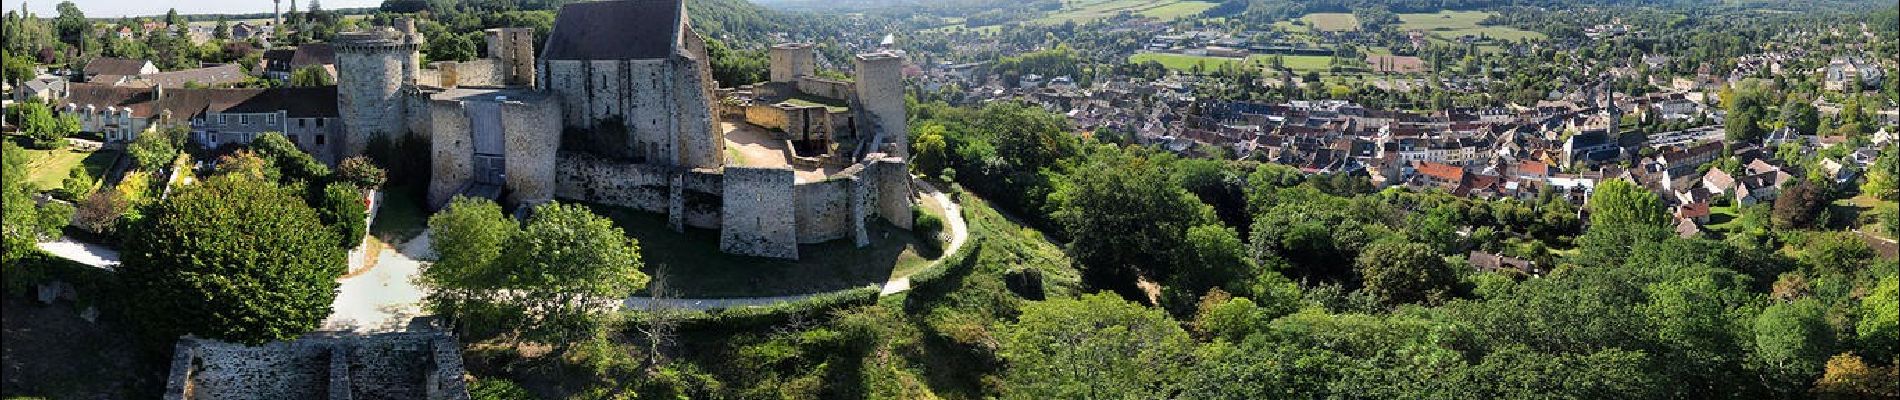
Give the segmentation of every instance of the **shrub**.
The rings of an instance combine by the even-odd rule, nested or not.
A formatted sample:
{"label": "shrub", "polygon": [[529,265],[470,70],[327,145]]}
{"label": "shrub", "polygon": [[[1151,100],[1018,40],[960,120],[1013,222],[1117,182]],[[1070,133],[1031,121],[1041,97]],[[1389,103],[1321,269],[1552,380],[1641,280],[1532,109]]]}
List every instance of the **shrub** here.
{"label": "shrub", "polygon": [[943,237],[944,222],[940,217],[924,212],[922,208],[912,205],[913,223],[912,231],[922,240],[934,248],[941,248]]}

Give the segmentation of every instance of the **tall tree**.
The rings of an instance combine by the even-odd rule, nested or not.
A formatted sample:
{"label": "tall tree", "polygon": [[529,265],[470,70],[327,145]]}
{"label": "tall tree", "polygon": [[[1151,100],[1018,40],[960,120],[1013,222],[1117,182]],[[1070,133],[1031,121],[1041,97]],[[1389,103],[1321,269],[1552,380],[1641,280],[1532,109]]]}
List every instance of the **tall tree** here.
{"label": "tall tree", "polygon": [[1364,283],[1364,290],[1387,305],[1394,305],[1414,303],[1435,303],[1449,300],[1454,287],[1458,282],[1458,276],[1433,249],[1425,244],[1384,241],[1369,245],[1355,262]]}
{"label": "tall tree", "polygon": [[1169,382],[1180,378],[1192,352],[1192,341],[1181,327],[1160,311],[1128,302],[1110,294],[1090,294],[1077,299],[1054,299],[1025,305],[1016,323],[999,327],[998,353],[1008,364],[1003,375],[1008,398],[1037,399],[1069,398],[1073,399],[1150,398],[1166,397],[1163,387]]}
{"label": "tall tree", "polygon": [[330,313],[340,276],[346,268],[345,253],[331,232],[323,227],[315,212],[297,195],[268,181],[225,175],[180,189],[154,207],[125,242],[124,261],[119,273],[130,294],[132,308],[150,334],[167,339],[186,334],[251,344],[294,338],[313,329]]}

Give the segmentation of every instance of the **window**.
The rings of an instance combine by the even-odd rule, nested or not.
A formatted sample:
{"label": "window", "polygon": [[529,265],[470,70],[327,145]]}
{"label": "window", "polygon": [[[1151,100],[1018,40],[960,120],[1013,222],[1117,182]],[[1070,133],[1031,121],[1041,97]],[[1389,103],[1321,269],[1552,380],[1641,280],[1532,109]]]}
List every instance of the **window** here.
{"label": "window", "polygon": [[270,125],[276,125],[276,114],[267,114],[265,117],[265,124]]}
{"label": "window", "polygon": [[308,120],[304,119],[296,119],[296,124],[298,128],[304,128]]}
{"label": "window", "polygon": [[316,127],[321,128],[324,126],[325,119],[321,118],[317,118],[319,119],[315,119],[316,125]]}
{"label": "window", "polygon": [[325,144],[325,136],[320,134],[315,136],[315,144],[320,145],[321,145]]}

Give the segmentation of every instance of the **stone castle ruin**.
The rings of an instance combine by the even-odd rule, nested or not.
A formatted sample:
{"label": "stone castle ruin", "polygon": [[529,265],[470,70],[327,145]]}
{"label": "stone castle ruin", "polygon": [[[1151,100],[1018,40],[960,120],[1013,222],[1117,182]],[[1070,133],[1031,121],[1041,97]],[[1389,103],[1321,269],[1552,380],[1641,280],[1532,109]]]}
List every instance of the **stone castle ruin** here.
{"label": "stone castle ruin", "polygon": [[458,345],[447,333],[390,333],[357,337],[330,337],[314,335],[297,340],[250,346],[186,337],[176,344],[164,400],[230,399],[317,400],[465,400],[471,398],[462,376],[464,371]]}
{"label": "stone castle ruin", "polygon": [[901,51],[883,50],[856,56],[856,81],[817,78],[811,44],[784,44],[771,50],[771,81],[716,90],[704,41],[692,28],[681,0],[615,0],[566,4],[559,10],[550,36],[536,55],[532,30],[511,28],[486,30],[488,59],[420,65],[419,47],[425,42],[410,20],[398,20],[395,26],[341,34],[337,44],[339,111],[346,132],[342,146],[346,154],[359,154],[376,138],[418,137],[430,141],[433,169],[427,200],[437,208],[457,194],[495,198],[512,205],[534,204],[559,198],[664,213],[674,231],[692,227],[720,230],[722,251],[744,255],[796,259],[799,245],[849,238],[861,246],[869,243],[866,225],[874,215],[908,230],[912,192],[907,166]]}

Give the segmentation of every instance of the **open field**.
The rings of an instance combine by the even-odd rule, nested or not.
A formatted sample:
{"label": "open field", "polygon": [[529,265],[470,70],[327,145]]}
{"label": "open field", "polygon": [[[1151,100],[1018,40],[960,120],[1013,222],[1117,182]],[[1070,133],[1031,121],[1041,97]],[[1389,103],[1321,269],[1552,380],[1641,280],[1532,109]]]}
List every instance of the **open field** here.
{"label": "open field", "polygon": [[718,231],[688,227],[685,233],[671,231],[664,215],[611,206],[589,205],[597,213],[611,219],[639,243],[642,262],[650,274],[657,265],[668,265],[669,284],[677,296],[684,298],[720,298],[792,295],[839,290],[883,284],[895,274],[920,270],[942,256],[938,246],[927,246],[913,233],[880,221],[866,226],[872,238],[871,245],[860,249],[848,238],[817,244],[799,246],[800,260],[785,260],[728,254],[720,251]]}
{"label": "open field", "polygon": [[1198,13],[1215,6],[1214,2],[1176,0],[1163,0],[1159,1],[1147,0],[1087,0],[1077,1],[1062,9],[1053,11],[1042,17],[1030,22],[1041,24],[1059,24],[1072,21],[1080,23],[1113,16],[1123,12],[1134,13],[1165,20]]}
{"label": "open field", "polygon": [[1350,31],[1357,30],[1359,26],[1358,20],[1350,13],[1314,13],[1305,15],[1301,18],[1314,30],[1323,31]]}
{"label": "open field", "polygon": [[[1167,53],[1142,53],[1130,56],[1129,61],[1135,63],[1150,61],[1157,61],[1169,69],[1182,70],[1192,70],[1194,66],[1201,65],[1207,71],[1218,69],[1222,64],[1244,63],[1248,67],[1258,68],[1267,64],[1267,60],[1273,56],[1261,55],[1253,55],[1243,59],[1223,57],[1201,56]],[[1331,56],[1309,56],[1287,55],[1281,56],[1285,66],[1297,72],[1328,70]]]}
{"label": "open field", "polygon": [[1465,35],[1510,41],[1525,39],[1544,39],[1544,34],[1522,30],[1506,26],[1483,26],[1478,24],[1493,13],[1479,11],[1442,11],[1434,14],[1398,14],[1402,24],[1397,28],[1402,31],[1418,30],[1423,31],[1434,40],[1442,42],[1452,42]]}

